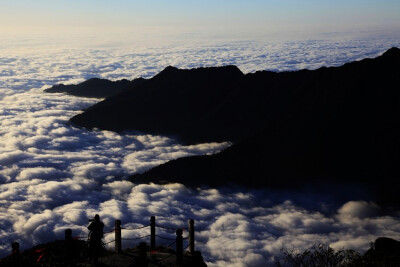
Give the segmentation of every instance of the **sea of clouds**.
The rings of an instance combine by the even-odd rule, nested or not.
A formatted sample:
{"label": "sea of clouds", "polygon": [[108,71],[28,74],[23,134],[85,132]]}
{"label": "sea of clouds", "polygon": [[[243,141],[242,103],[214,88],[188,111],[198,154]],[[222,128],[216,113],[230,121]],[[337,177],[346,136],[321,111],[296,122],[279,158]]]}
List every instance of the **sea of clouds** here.
{"label": "sea of clouds", "polygon": [[[60,45],[50,46],[46,40],[32,42],[32,47],[24,40],[10,40],[0,44],[0,257],[10,253],[10,242],[19,241],[23,249],[39,244],[63,238],[65,228],[71,228],[75,236],[86,236],[88,220],[98,213],[106,226],[106,230],[111,230],[116,219],[122,220],[123,227],[130,228],[149,224],[149,217],[155,215],[158,224],[170,227],[185,227],[189,218],[194,218],[196,226],[196,246],[210,266],[263,266],[273,263],[273,256],[278,255],[283,247],[305,249],[316,243],[330,244],[335,248],[348,248],[364,252],[377,237],[384,236],[400,239],[400,213],[384,214],[377,205],[357,197],[349,201],[341,202],[321,194],[296,193],[236,188],[188,188],[180,184],[160,185],[131,183],[124,180],[126,176],[143,171],[172,159],[190,155],[215,153],[229,146],[229,143],[213,143],[184,146],[172,138],[136,132],[116,133],[108,131],[88,131],[69,124],[67,119],[100,100],[82,98],[58,94],[44,94],[43,89],[57,83],[77,83],[92,77],[112,79],[151,77],[169,65],[184,68],[235,64],[245,73],[264,69],[281,71],[306,68],[313,69],[323,66],[336,66],[355,60],[379,55],[392,46],[400,46],[399,38],[342,39],[338,38],[284,42],[252,41],[177,42],[150,47],[135,45],[118,49],[101,46],[80,48],[72,48]],[[132,238],[147,235],[148,229],[138,231],[123,230],[123,238]],[[124,240],[123,247],[133,246],[137,241]],[[105,242],[113,242],[113,234],[105,235]],[[173,238],[173,233],[167,232],[158,234]],[[166,241],[158,238],[159,244]]]}

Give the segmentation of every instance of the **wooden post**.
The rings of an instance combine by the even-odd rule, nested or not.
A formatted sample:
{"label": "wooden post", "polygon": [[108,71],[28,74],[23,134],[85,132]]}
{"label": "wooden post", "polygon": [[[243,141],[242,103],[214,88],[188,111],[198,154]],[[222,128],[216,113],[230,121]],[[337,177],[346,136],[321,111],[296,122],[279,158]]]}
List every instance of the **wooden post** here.
{"label": "wooden post", "polygon": [[194,222],[194,221],[195,220],[191,219],[189,221],[188,231],[189,229],[189,252],[192,254],[194,254],[195,250],[194,240],[195,240]]}
{"label": "wooden post", "polygon": [[150,220],[151,232],[151,245],[150,247],[151,251],[154,251],[156,247],[155,234],[156,236],[155,231],[155,216],[151,216]]}
{"label": "wooden post", "polygon": [[182,233],[182,229],[177,229],[176,232],[176,263],[178,267],[183,266],[183,242]]}
{"label": "wooden post", "polygon": [[120,254],[122,250],[121,239],[121,220],[115,220],[115,250],[116,254]]}
{"label": "wooden post", "polygon": [[147,244],[145,242],[141,242],[140,245],[140,267],[146,267],[148,266],[147,257]]}
{"label": "wooden post", "polygon": [[72,239],[72,230],[70,229],[66,229],[65,232],[65,241],[71,241]]}
{"label": "wooden post", "polygon": [[18,267],[20,266],[19,255],[19,243],[17,242],[13,242],[12,245],[12,258],[13,266],[18,266]]}
{"label": "wooden post", "polygon": [[72,263],[74,259],[74,251],[76,251],[76,247],[74,247],[74,242],[72,235],[72,230],[70,229],[66,229],[65,232],[64,252],[65,264],[67,266],[72,266]]}

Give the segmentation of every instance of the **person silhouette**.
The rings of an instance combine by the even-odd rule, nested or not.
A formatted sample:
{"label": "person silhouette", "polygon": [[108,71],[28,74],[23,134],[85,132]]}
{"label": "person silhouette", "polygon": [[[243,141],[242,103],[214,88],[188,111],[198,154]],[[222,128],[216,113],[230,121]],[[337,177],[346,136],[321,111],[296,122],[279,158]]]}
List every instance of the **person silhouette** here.
{"label": "person silhouette", "polygon": [[92,259],[93,263],[97,263],[98,259],[99,256],[102,250],[102,243],[101,239],[103,238],[103,232],[104,226],[103,222],[100,221],[100,217],[97,213],[92,221],[90,219],[91,223],[87,228],[89,229],[89,252]]}

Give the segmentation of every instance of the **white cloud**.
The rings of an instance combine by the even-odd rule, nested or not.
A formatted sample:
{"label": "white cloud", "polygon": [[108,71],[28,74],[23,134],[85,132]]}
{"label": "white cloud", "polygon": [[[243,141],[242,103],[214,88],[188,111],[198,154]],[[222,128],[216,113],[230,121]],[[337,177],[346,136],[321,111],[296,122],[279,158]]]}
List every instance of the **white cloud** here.
{"label": "white cloud", "polygon": [[48,167],[35,167],[33,168],[27,168],[21,169],[19,173],[16,178],[17,181],[25,180],[38,179],[42,179],[48,177],[54,177],[58,176],[62,177],[62,171],[60,171],[54,168]]}
{"label": "white cloud", "polygon": [[[88,219],[99,213],[106,226],[106,230],[113,229],[114,219],[121,219],[125,228],[132,228],[142,225],[148,225],[150,216],[155,215],[158,224],[170,227],[186,227],[188,218],[195,218],[196,234],[196,245],[212,267],[221,264],[244,266],[248,264],[259,266],[270,263],[273,255],[279,254],[282,247],[305,249],[316,243],[330,244],[336,248],[352,248],[364,251],[374,239],[383,235],[400,239],[400,221],[397,217],[373,215],[351,223],[342,220],[341,216],[348,206],[364,205],[363,201],[353,201],[345,203],[332,214],[328,214],[296,205],[301,196],[291,201],[274,200],[270,205],[263,204],[269,201],[269,192],[261,190],[243,191],[228,189],[216,189],[205,191],[198,189],[189,189],[179,184],[163,185],[147,184],[135,185],[125,181],[115,181],[99,186],[95,183],[83,179],[60,182],[36,180],[7,184],[8,188],[0,194],[1,201],[10,204],[2,206],[2,211],[15,215],[1,218],[2,225],[12,225],[15,232],[5,233],[5,241],[16,235],[26,247],[39,242],[46,242],[56,238],[62,238],[63,229],[72,228],[76,236],[85,236],[87,232],[85,228]],[[124,230],[123,234],[126,238],[130,238],[148,235],[149,228],[137,232]],[[173,237],[173,233],[156,228],[160,236]],[[124,241],[124,247],[135,245],[135,241]],[[204,199],[204,192],[218,197]],[[105,240],[112,241],[114,235],[107,235]],[[19,197],[11,201],[16,192]],[[5,195],[6,192],[13,192],[13,195]],[[248,205],[255,209],[249,212]]]}
{"label": "white cloud", "polygon": [[340,208],[338,217],[339,217],[341,221],[345,223],[347,221],[345,220],[350,220],[353,218],[358,219],[362,219],[376,215],[379,211],[379,207],[375,204],[373,203],[369,203],[365,201],[350,201],[344,205]]}

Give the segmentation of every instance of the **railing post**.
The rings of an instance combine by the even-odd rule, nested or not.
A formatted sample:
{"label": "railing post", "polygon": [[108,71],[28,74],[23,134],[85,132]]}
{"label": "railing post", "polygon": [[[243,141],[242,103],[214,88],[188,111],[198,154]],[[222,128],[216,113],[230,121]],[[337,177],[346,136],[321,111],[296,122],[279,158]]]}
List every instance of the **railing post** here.
{"label": "railing post", "polygon": [[183,242],[182,233],[182,229],[177,229],[176,232],[176,264],[178,267],[183,265]]}
{"label": "railing post", "polygon": [[70,229],[66,229],[65,232],[65,243],[64,241],[65,246],[64,255],[65,259],[65,263],[67,266],[71,266],[74,259],[74,252],[73,254],[75,247],[74,249],[74,244],[72,234],[72,230]]}
{"label": "railing post", "polygon": [[195,236],[194,225],[194,221],[195,220],[191,219],[189,221],[188,231],[189,229],[189,252],[192,254],[194,254],[195,250],[195,244],[194,246]]}
{"label": "railing post", "polygon": [[150,247],[151,251],[154,251],[156,247],[155,234],[155,216],[151,216],[150,220],[151,232],[151,243]]}
{"label": "railing post", "polygon": [[116,254],[120,254],[122,250],[121,243],[121,220],[115,220],[115,250]]}
{"label": "railing post", "polygon": [[12,256],[13,266],[20,266],[19,255],[19,243],[17,242],[13,242],[12,245]]}
{"label": "railing post", "polygon": [[72,240],[72,230],[70,229],[66,229],[65,232],[65,241],[69,241],[68,242]]}
{"label": "railing post", "polygon": [[148,266],[147,257],[147,244],[145,242],[141,242],[140,245],[140,267],[146,267]]}

